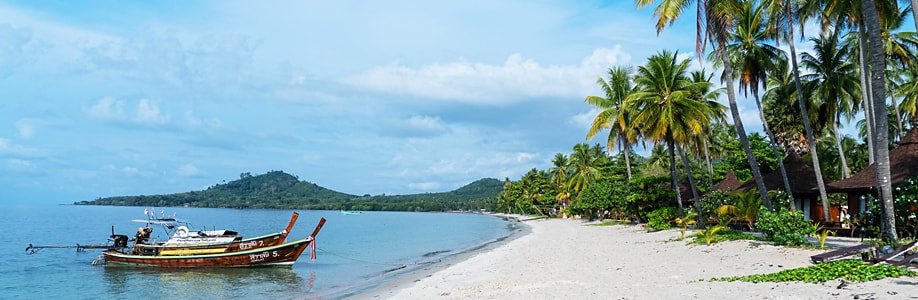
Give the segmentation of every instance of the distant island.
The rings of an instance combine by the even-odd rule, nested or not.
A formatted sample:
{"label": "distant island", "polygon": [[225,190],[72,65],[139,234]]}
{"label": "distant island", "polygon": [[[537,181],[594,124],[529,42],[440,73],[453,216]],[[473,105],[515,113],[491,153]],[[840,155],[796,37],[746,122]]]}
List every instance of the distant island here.
{"label": "distant island", "polygon": [[496,208],[496,197],[503,191],[503,182],[493,178],[480,179],[450,192],[430,193],[402,195],[368,195],[358,196],[332,190],[307,181],[300,181],[297,177],[281,171],[272,171],[265,174],[253,176],[249,173],[241,173],[239,179],[221,184],[214,185],[204,190],[161,195],[122,196],[101,198],[91,201],[78,201],[75,205],[145,206],[170,207],[255,208],[326,210],[399,211],[439,211],[492,209]]}

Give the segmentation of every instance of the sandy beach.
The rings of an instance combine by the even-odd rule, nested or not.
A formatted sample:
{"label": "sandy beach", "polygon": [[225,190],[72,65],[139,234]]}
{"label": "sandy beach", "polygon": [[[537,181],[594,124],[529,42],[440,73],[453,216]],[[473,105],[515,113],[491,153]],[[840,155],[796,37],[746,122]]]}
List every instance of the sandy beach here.
{"label": "sandy beach", "polygon": [[822,251],[781,247],[750,241],[730,241],[708,246],[691,245],[679,240],[679,231],[673,230],[649,233],[638,226],[592,226],[577,220],[549,219],[523,221],[531,229],[511,241],[472,255],[459,262],[423,273],[409,280],[398,281],[361,296],[370,299],[668,299],[824,299],[828,298],[851,299],[918,299],[918,278],[901,278],[862,283],[843,283],[839,280],[819,284],[791,283],[707,282],[709,278],[766,273],[810,265],[809,256]]}

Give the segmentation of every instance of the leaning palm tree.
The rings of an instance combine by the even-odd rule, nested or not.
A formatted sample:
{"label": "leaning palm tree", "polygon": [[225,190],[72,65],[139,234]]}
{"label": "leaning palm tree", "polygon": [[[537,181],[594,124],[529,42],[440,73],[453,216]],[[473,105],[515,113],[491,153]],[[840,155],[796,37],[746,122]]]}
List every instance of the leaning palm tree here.
{"label": "leaning palm tree", "polygon": [[[745,153],[759,193],[767,207],[771,210],[772,206],[757,161],[749,143],[736,101],[734,87],[733,66],[726,53],[727,35],[732,25],[732,17],[739,10],[740,0],[660,0],[654,12],[656,20],[656,27],[658,34],[667,26],[675,22],[682,14],[686,7],[696,3],[696,51],[699,56],[706,52],[707,41],[711,41],[719,58],[723,63],[726,86],[726,92],[733,121],[740,141]],[[635,5],[639,8],[647,6],[658,1],[652,0],[635,0]]]}
{"label": "leaning palm tree", "polygon": [[[809,111],[802,92],[803,90],[798,67],[794,33],[793,29],[796,23],[803,24],[804,22],[799,20],[801,5],[806,3],[806,1],[800,0],[765,0],[771,16],[769,28],[778,41],[783,40],[787,42],[790,52],[791,64],[797,98],[797,103],[802,116],[809,116]],[[823,208],[823,215],[828,216],[828,198],[823,178],[816,148],[816,142],[811,124],[808,117],[801,118],[803,124],[810,155],[812,160],[815,175],[817,180],[817,184]]]}
{"label": "leaning palm tree", "polygon": [[814,44],[813,54],[803,53],[801,62],[802,66],[812,72],[800,78],[810,84],[805,85],[813,89],[809,94],[821,103],[820,112],[820,123],[830,130],[835,138],[835,144],[840,161],[840,169],[842,178],[849,178],[851,173],[841,141],[843,137],[837,129],[843,118],[847,121],[853,118],[859,104],[860,96],[859,84],[857,76],[857,66],[849,60],[851,51],[845,46],[840,47],[835,33],[811,39]]}
{"label": "leaning palm tree", "polygon": [[594,96],[588,96],[585,101],[601,110],[594,120],[587,134],[586,139],[592,139],[601,129],[609,129],[610,131],[607,142],[607,147],[610,151],[620,144],[625,160],[627,177],[630,181],[632,174],[630,156],[631,145],[637,140],[637,135],[630,125],[630,115],[623,105],[626,97],[633,92],[631,69],[627,67],[616,67],[609,70],[609,81],[600,77],[597,81],[606,97]]}
{"label": "leaning palm tree", "polygon": [[675,165],[675,155],[676,145],[690,143],[710,122],[712,113],[710,107],[706,103],[694,100],[691,96],[696,86],[705,84],[692,82],[687,75],[687,69],[690,63],[690,59],[681,60],[677,59],[678,53],[665,50],[648,58],[647,64],[639,68],[635,80],[638,90],[629,96],[626,105],[635,113],[633,121],[634,126],[638,126],[645,138],[655,143],[665,143],[668,148],[669,156],[670,174],[672,178],[672,188],[676,195],[676,202],[680,211],[684,211],[681,196],[678,189],[678,177]]}
{"label": "leaning palm tree", "polygon": [[786,56],[783,51],[767,43],[771,38],[767,32],[767,18],[765,6],[758,5],[755,1],[743,2],[741,13],[737,16],[735,30],[729,34],[729,43],[726,48],[729,56],[735,67],[735,71],[739,78],[739,89],[748,97],[749,91],[753,94],[763,128],[770,142],[769,145],[778,162],[778,170],[781,175],[785,190],[789,195],[793,195],[789,179],[783,161],[783,154],[779,151],[776,140],[765,117],[759,95],[760,87],[766,86],[769,74],[768,70],[775,69],[775,66],[786,61]]}

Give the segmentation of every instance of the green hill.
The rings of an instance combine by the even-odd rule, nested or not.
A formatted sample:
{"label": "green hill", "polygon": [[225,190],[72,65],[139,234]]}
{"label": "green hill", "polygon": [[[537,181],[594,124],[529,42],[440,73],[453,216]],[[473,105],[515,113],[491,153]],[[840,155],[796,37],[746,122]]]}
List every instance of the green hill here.
{"label": "green hill", "polygon": [[491,178],[481,179],[450,192],[401,195],[358,196],[339,192],[305,181],[301,181],[295,176],[279,171],[272,171],[265,174],[253,176],[248,173],[241,174],[240,179],[212,186],[204,190],[162,195],[121,196],[96,199],[92,201],[82,201],[73,203],[79,205],[151,206],[223,207],[228,208],[259,208],[353,210],[424,211],[434,211],[492,209],[495,205],[495,198],[502,191],[503,185],[501,181]]}

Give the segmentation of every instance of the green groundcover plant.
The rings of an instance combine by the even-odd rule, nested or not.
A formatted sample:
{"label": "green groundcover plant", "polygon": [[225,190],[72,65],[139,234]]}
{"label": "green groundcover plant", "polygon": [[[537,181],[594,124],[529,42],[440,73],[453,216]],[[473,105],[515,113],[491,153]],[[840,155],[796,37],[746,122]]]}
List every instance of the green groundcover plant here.
{"label": "green groundcover plant", "polygon": [[857,282],[862,282],[878,280],[886,278],[895,278],[904,276],[909,277],[913,277],[918,276],[918,272],[913,271],[902,268],[889,265],[872,265],[862,261],[856,260],[842,260],[833,262],[786,270],[774,273],[743,276],[716,278],[711,279],[711,281],[740,281],[757,283],[764,282],[789,282],[794,281],[798,282],[819,283],[837,279],[842,279]]}

